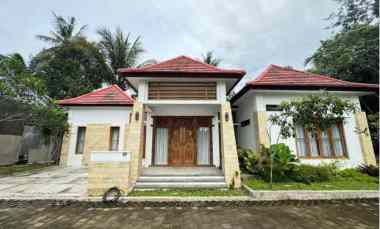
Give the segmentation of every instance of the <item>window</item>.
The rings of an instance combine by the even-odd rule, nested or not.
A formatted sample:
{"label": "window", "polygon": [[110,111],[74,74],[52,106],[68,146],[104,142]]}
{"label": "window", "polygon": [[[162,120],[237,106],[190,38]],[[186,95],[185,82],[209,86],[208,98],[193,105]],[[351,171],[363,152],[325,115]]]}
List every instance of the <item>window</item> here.
{"label": "window", "polygon": [[266,107],[266,111],[282,111],[281,106],[279,105],[267,104]]}
{"label": "window", "polygon": [[83,154],[84,150],[85,136],[86,131],[86,127],[78,127],[77,134],[77,140],[75,154]]}
{"label": "window", "polygon": [[248,119],[246,120],[245,120],[240,123],[241,127],[244,127],[250,125],[250,120]]}
{"label": "window", "polygon": [[304,128],[300,126],[296,127],[296,146],[299,158],[332,158],[347,157],[346,145],[345,144],[343,127],[341,123],[338,123],[324,131],[319,131],[316,136],[314,136]]}
{"label": "window", "polygon": [[118,150],[119,142],[119,138],[120,128],[118,127],[111,127],[111,131],[110,144],[110,150],[112,151],[116,151]]}

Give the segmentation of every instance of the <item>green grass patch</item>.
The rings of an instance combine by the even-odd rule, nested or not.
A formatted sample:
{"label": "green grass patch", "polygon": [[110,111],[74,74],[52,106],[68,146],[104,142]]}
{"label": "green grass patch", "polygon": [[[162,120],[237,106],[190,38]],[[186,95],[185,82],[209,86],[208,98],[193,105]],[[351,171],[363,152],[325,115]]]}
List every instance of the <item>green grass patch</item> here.
{"label": "green grass patch", "polygon": [[133,191],[127,195],[132,196],[138,196],[153,197],[157,196],[160,197],[164,196],[179,197],[196,197],[219,196],[247,196],[248,194],[245,190],[241,189],[191,189],[187,189],[183,188],[185,189],[171,189],[149,190],[139,190]]}
{"label": "green grass patch", "polygon": [[379,183],[378,178],[369,176],[358,172],[351,174],[342,174],[330,179],[330,181],[320,182],[316,182],[308,184],[297,182],[274,182],[271,189],[269,183],[257,178],[251,178],[245,181],[244,183],[251,188],[255,190],[378,190],[379,188]]}
{"label": "green grass patch", "polygon": [[54,164],[48,163],[43,164],[37,163],[33,164],[24,164],[10,165],[0,166],[0,175],[10,175],[18,173],[29,172],[33,172],[31,171],[37,170],[51,166],[55,165]]}

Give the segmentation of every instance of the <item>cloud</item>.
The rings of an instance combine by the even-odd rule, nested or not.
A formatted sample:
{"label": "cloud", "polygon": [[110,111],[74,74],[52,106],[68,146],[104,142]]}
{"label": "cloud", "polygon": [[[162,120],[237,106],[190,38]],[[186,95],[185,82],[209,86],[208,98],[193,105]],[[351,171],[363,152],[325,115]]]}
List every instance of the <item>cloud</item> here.
{"label": "cloud", "polygon": [[94,40],[98,39],[95,32],[98,27],[105,26],[112,28],[119,26],[134,37],[141,35],[146,52],[143,59],[154,58],[160,60],[171,58],[183,54],[199,58],[206,51],[213,50],[217,56],[223,59],[222,67],[244,68],[248,73],[245,80],[253,78],[266,66],[270,64],[287,65],[302,69],[304,60],[319,46],[319,41],[331,35],[325,28],[329,22],[323,20],[338,7],[332,1],[294,0],[260,0],[250,1],[238,0],[234,1],[224,0],[189,0],[175,1],[169,0],[153,1],[133,1],[117,0],[109,1],[95,0],[77,1],[73,0],[59,1],[51,1],[37,0],[31,1],[11,0],[2,0],[0,4],[0,13],[2,21],[0,25],[0,53],[5,54],[15,52],[19,52],[26,57],[36,53],[41,49],[49,45],[35,39],[35,34],[47,34],[52,28],[52,11],[64,16],[75,16],[81,25],[88,24],[89,28],[87,32],[89,39]]}

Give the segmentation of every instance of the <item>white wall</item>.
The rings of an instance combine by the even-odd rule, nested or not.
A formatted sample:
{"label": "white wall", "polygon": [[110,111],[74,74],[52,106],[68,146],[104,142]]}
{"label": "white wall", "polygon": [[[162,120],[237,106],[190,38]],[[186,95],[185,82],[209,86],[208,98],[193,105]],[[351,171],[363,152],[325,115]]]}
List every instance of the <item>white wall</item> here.
{"label": "white wall", "polygon": [[125,128],[128,123],[129,115],[132,107],[113,107],[109,106],[103,107],[94,107],[87,106],[83,107],[68,107],[68,122],[71,126],[71,133],[69,143],[69,155],[68,164],[71,166],[81,166],[81,161],[82,155],[75,155],[75,151],[77,135],[77,128],[80,126],[85,126],[89,124],[108,124],[116,127],[120,127],[119,144],[119,150],[123,150],[124,142]]}
{"label": "white wall", "polygon": [[[317,91],[268,91],[264,91],[248,92],[245,96],[239,99],[235,104],[238,105],[237,120],[239,122],[253,117],[253,112],[258,111],[266,111],[266,104],[278,105],[283,101],[291,101],[302,97],[308,94],[321,93]],[[345,119],[343,126],[346,138],[348,159],[343,159],[338,161],[338,165],[345,167],[354,167],[359,165],[364,162],[362,156],[359,137],[355,130],[356,123],[353,114],[349,114],[351,115]],[[257,129],[251,120],[251,125],[249,125],[249,129],[243,127],[238,127],[239,134],[238,145],[243,148],[251,148],[256,149],[256,133]],[[360,107],[359,102],[359,97],[360,93],[350,92],[331,92],[340,97],[355,103]],[[267,128],[271,134],[271,140],[274,145],[279,133],[279,126],[273,126],[268,122]],[[329,163],[333,161],[332,159],[301,159],[302,163],[312,164]],[[296,154],[295,138],[281,139],[281,137],[279,143],[284,143],[288,145],[292,151]],[[268,117],[275,112],[267,112]]]}

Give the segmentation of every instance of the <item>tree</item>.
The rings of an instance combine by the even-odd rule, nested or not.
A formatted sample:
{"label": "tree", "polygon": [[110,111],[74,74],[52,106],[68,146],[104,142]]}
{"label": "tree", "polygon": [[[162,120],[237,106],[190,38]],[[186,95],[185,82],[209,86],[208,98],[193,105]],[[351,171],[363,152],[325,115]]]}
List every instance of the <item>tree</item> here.
{"label": "tree", "polygon": [[338,11],[331,14],[328,18],[328,20],[332,21],[332,27],[341,27],[345,31],[351,30],[353,26],[360,24],[365,24],[367,25],[372,23],[379,15],[379,0],[333,0],[340,5]]}
{"label": "tree", "polygon": [[0,124],[9,123],[15,124],[16,122],[29,125],[36,126],[43,134],[46,140],[52,141],[53,145],[52,149],[53,159],[58,161],[62,137],[67,129],[67,117],[63,110],[55,105],[54,101],[49,98],[46,94],[46,89],[43,80],[39,77],[28,67],[20,54],[15,53],[7,56],[0,55],[0,105],[2,109],[0,111]]}
{"label": "tree", "polygon": [[75,32],[76,27],[77,23],[75,17],[69,17],[66,19],[61,16],[56,15],[53,11],[54,21],[54,25],[55,29],[54,31],[50,31],[50,36],[48,35],[37,35],[37,38],[43,41],[45,41],[53,44],[54,45],[58,45],[69,42],[74,41],[78,39],[82,39],[83,37],[83,33],[88,25],[81,26],[77,32]]}
{"label": "tree", "polygon": [[377,24],[375,25],[355,25],[352,30],[337,33],[334,37],[321,42],[321,46],[316,50],[312,56],[306,59],[305,64],[312,63],[314,67],[310,70],[316,73],[329,75],[339,79],[356,82],[371,83],[379,83],[379,70],[378,66],[379,60],[379,29]]}
{"label": "tree", "polygon": [[83,38],[74,41],[61,44],[61,45],[44,50],[39,53],[32,59],[31,64],[32,69],[46,82],[47,91],[49,96],[54,99],[59,99],[70,98],[78,96],[96,89],[100,87],[103,82],[112,82],[113,76],[107,65],[105,58],[95,44],[88,42]]}
{"label": "tree", "polygon": [[310,95],[297,100],[281,103],[280,107],[282,111],[277,114],[271,115],[269,119],[272,124],[280,127],[280,132],[278,138],[281,137],[285,139],[290,137],[294,137],[296,126],[301,126],[314,135],[319,131],[323,131],[327,129],[338,122],[343,121],[347,115],[354,113],[357,109],[357,105],[349,101],[326,93],[322,96],[318,95]]}
{"label": "tree", "polygon": [[139,36],[133,40],[130,34],[125,35],[121,29],[117,28],[113,34],[108,28],[100,28],[97,32],[101,38],[98,44],[99,47],[106,59],[113,73],[114,77],[112,80],[113,83],[116,83],[124,89],[124,80],[118,78],[117,71],[120,68],[140,67],[149,64],[156,63],[156,60],[147,60],[140,64],[137,63],[139,59],[144,50],[142,46],[141,37]]}
{"label": "tree", "polygon": [[212,51],[208,51],[206,54],[202,55],[203,62],[214,66],[218,66],[221,62],[223,60],[215,57],[213,52]]}

